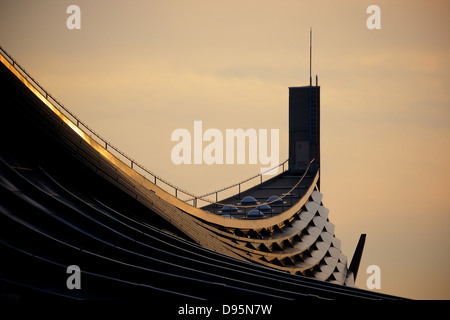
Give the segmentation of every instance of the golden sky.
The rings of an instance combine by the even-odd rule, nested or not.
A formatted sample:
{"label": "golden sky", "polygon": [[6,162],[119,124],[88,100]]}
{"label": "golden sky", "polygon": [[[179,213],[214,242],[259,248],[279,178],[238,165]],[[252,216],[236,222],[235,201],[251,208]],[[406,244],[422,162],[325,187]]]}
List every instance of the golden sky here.
{"label": "golden sky", "polygon": [[[92,1],[82,0],[60,1],[17,1],[3,1],[0,5],[0,45],[43,86],[91,127],[143,165],[180,187],[201,194],[236,182],[259,172],[259,165],[173,165],[170,156],[175,143],[170,140],[172,131],[178,128],[186,128],[192,132],[194,120],[201,120],[205,128],[280,129],[280,161],[286,160],[288,152],[288,87],[309,84],[309,28],[313,28],[313,75],[318,74],[321,87],[321,185],[325,206],[330,209],[330,219],[336,226],[335,234],[342,241],[344,252],[350,260],[360,234],[367,233],[367,240],[357,282],[358,287],[366,288],[366,267],[377,264],[381,269],[381,292],[417,299],[450,299],[450,195],[450,94],[448,88],[450,81],[450,2],[443,0],[420,1],[352,0],[339,1],[243,0]],[[66,8],[73,3],[81,8],[81,30],[68,30]],[[366,8],[374,3],[381,8],[381,30],[368,30]]]}

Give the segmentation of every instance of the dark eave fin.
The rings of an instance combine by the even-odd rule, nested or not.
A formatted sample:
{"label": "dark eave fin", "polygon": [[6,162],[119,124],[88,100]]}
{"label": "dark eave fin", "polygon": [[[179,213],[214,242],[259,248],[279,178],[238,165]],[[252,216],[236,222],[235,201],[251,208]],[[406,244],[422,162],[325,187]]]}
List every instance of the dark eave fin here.
{"label": "dark eave fin", "polygon": [[361,234],[360,238],[351,261],[349,269],[352,272],[354,276],[354,281],[356,281],[358,271],[364,248],[366,238],[366,234]]}

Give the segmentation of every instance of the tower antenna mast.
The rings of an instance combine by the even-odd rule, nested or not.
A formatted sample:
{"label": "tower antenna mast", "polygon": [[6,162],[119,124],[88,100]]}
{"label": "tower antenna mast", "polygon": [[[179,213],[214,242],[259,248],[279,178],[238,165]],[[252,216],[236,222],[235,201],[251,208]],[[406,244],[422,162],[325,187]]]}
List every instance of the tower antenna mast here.
{"label": "tower antenna mast", "polygon": [[310,86],[312,86],[312,27],[310,27]]}

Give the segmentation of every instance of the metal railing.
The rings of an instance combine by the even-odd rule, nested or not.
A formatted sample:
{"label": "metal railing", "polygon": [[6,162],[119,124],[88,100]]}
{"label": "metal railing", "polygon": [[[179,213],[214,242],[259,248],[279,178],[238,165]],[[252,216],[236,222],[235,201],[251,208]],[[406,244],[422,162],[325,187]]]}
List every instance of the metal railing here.
{"label": "metal railing", "polygon": [[[168,192],[173,191],[174,196],[185,202],[193,201],[193,206],[197,207],[197,201],[201,200],[211,204],[218,204],[218,197],[219,193],[229,190],[235,187],[239,187],[239,194],[243,191],[241,188],[242,184],[258,178],[259,178],[262,185],[263,179],[263,175],[282,166],[284,173],[287,160],[282,163],[259,174],[251,177],[238,183],[229,186],[209,193],[202,196],[198,196],[194,194],[176,186],[157,175],[120,150],[88,126],[56,99],[35,80],[28,74],[26,70],[22,67],[0,46],[0,52],[5,59],[9,61],[16,71],[18,72],[57,109],[67,117],[70,121],[98,143],[115,156],[125,164],[135,171],[143,175],[147,179],[146,175],[150,175],[154,184],[160,187],[166,186],[170,189],[163,188]],[[205,198],[206,197],[216,194],[216,202]],[[180,193],[190,197],[187,201],[180,198]]]}
{"label": "metal railing", "polygon": [[[268,201],[261,203],[249,205],[243,205],[222,203],[217,200],[217,193],[234,187],[239,186],[239,194],[241,193],[240,188],[241,184],[256,178],[264,173],[250,178],[239,183],[217,191],[208,194],[201,197],[205,197],[216,193],[216,202],[208,201],[212,204],[220,206],[228,206],[245,209],[249,208],[253,208],[265,205],[269,205],[284,199],[285,197],[290,196],[292,192],[296,189],[308,174],[311,166],[315,160],[315,158],[310,161],[304,173],[293,187],[291,187],[289,191],[286,192],[272,201]],[[269,171],[283,165],[283,173],[284,171],[284,165],[288,160],[270,170]],[[262,177],[260,183],[262,186]],[[292,206],[292,201],[291,204]]]}
{"label": "metal railing", "polygon": [[[262,185],[263,181],[263,176],[267,173],[276,169],[278,173],[279,167],[283,168],[281,173],[286,172],[285,165],[289,160],[285,160],[285,161],[276,166],[264,171],[259,174],[253,176],[239,182],[223,188],[219,189],[197,197],[196,198],[212,204],[225,206],[230,204],[224,204],[219,202],[219,194],[229,190],[237,187],[239,189],[233,194],[238,194],[240,198],[240,194],[253,187],[258,185]],[[245,189],[242,189],[242,185],[249,182],[253,180],[258,180],[254,184],[250,186]],[[215,201],[206,198],[212,195],[215,195]],[[185,202],[196,200],[197,199],[189,199]],[[259,205],[255,205],[250,207],[255,207]]]}

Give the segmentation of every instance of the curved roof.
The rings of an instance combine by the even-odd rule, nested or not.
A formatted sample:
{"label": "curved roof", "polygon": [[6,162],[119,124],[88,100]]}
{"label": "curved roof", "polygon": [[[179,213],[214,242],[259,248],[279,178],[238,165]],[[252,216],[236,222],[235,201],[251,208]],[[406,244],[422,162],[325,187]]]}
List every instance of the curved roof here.
{"label": "curved roof", "polygon": [[[368,298],[390,297],[341,285],[352,284],[352,275],[348,272],[346,259],[340,250],[340,241],[334,237],[334,226],[328,221],[328,210],[322,205],[322,196],[317,189],[318,171],[304,191],[285,211],[264,219],[251,220],[225,218],[187,203],[155,184],[157,177],[152,181],[130,164],[123,161],[105,140],[99,140],[98,136],[90,134],[59,105],[9,57],[2,54],[0,58],[0,86],[4,103],[0,123],[0,133],[5,139],[0,156],[0,225],[2,229],[0,245],[6,264],[0,278],[1,283],[28,297],[47,295],[72,298],[100,299],[128,299],[144,294],[163,297],[219,298],[230,294],[236,297],[271,297],[279,299],[295,299],[312,295],[331,298],[341,296]],[[65,273],[66,267],[79,264],[83,272],[83,283],[89,283],[87,290],[69,291],[56,274]],[[328,281],[327,287],[317,279]],[[33,270],[30,274],[29,265],[33,265]],[[296,276],[304,275],[314,279]]]}

